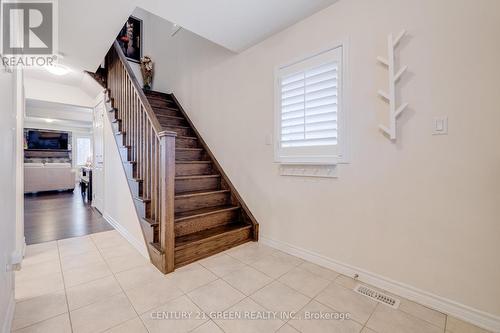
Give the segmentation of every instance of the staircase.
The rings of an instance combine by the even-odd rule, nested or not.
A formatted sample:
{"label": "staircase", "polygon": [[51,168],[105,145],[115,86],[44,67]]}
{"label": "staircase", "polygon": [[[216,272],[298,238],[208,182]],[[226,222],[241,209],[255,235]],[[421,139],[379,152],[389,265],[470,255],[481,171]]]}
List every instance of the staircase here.
{"label": "staircase", "polygon": [[108,103],[109,115],[131,192],[134,198],[135,204],[152,263],[165,274],[174,269],[249,241],[258,241],[258,224],[223,170],[174,95],[142,90],[118,44],[114,43],[106,58]]}

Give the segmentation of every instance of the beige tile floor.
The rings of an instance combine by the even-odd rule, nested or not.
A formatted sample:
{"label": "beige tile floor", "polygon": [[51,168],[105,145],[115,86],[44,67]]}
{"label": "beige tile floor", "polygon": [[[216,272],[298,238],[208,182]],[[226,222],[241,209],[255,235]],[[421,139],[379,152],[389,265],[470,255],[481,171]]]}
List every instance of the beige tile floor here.
{"label": "beige tile floor", "polygon": [[[62,333],[66,332],[85,333],[97,332],[136,333],[176,332],[213,333],[251,332],[260,333],[272,332],[287,333],[341,332],[384,333],[478,333],[486,331],[402,298],[398,311],[351,291],[357,282],[345,276],[257,243],[249,243],[182,268],[166,276],[160,273],[125,240],[115,230],[87,236],[28,246],[22,271],[16,273],[16,310],[13,325],[13,332]],[[309,314],[328,314],[349,312],[351,320],[327,320],[305,318]],[[233,318],[237,314],[268,315],[268,318]],[[288,312],[297,312],[292,319]],[[166,315],[173,315],[174,319],[166,319]],[[282,313],[275,317],[268,314]]]}

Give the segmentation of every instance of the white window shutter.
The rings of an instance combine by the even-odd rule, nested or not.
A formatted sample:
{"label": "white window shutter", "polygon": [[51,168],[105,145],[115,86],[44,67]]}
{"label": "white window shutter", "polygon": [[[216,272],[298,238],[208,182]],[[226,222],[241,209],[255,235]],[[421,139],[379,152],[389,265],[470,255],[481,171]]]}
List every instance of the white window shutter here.
{"label": "white window shutter", "polygon": [[338,154],[338,140],[339,128],[338,115],[341,96],[342,49],[341,47],[280,69],[278,73],[278,103],[279,113],[277,117],[279,134],[278,161],[285,162],[311,162],[330,159]]}

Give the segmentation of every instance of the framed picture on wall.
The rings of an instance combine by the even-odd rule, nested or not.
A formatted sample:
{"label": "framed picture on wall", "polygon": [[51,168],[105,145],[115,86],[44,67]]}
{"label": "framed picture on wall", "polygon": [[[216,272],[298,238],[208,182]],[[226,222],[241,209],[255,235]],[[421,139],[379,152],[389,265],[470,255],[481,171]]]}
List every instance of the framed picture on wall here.
{"label": "framed picture on wall", "polygon": [[117,38],[117,40],[121,47],[126,57],[131,61],[139,63],[142,56],[142,20],[132,16],[130,16],[120,32]]}

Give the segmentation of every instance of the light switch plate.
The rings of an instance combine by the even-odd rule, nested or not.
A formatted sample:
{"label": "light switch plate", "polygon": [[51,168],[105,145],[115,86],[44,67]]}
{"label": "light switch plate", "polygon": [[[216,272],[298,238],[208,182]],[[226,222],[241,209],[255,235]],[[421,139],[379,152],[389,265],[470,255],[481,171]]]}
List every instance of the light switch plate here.
{"label": "light switch plate", "polygon": [[433,121],[433,135],[447,135],[448,133],[448,118],[446,117],[435,117]]}

